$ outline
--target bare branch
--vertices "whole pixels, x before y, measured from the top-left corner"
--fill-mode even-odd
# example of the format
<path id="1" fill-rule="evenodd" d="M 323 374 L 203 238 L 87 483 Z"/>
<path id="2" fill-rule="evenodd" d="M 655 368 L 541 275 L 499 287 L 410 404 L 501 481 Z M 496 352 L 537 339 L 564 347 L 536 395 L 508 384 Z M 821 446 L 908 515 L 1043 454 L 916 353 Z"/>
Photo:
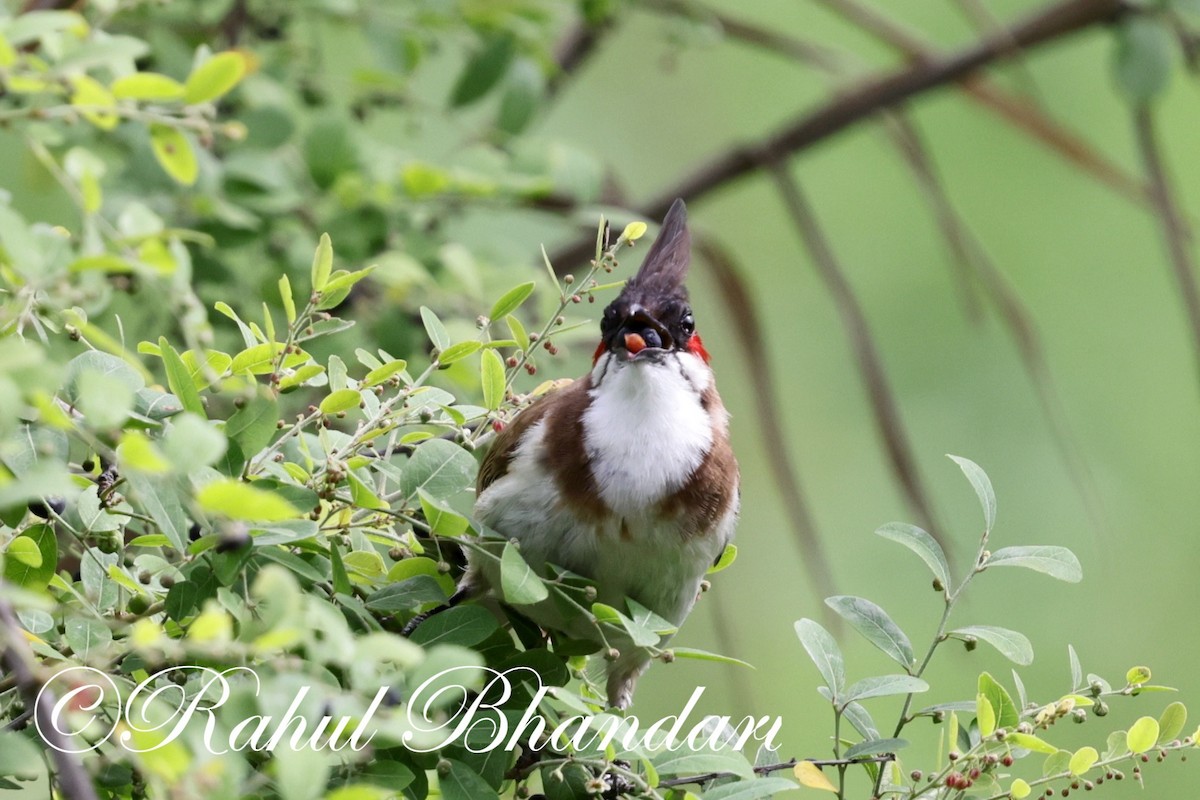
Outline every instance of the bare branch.
<path id="1" fill-rule="evenodd" d="M 52 751 L 51 756 L 56 767 L 57 779 L 63 797 L 69 800 L 96 800 L 96 795 L 89 775 L 71 752 L 74 748 L 69 739 L 58 730 L 51 720 L 52 709 L 58 701 L 52 691 L 45 690 L 31 667 L 35 660 L 13 608 L 6 598 L 0 595 L 0 637 L 4 640 L 1 660 L 13 676 L 27 707 L 33 708 L 39 731 Z M 4 582 L 0 577 L 0 592 L 3 592 Z"/>
<path id="2" fill-rule="evenodd" d="M 865 385 L 878 430 L 888 455 L 893 473 L 917 522 L 945 545 L 930 502 L 924 487 L 894 396 L 886 378 L 883 365 L 863 310 L 798 184 L 781 164 L 770 173 L 818 273 L 827 288 L 838 311 Z"/>
<path id="3" fill-rule="evenodd" d="M 1153 113 L 1148 105 L 1143 104 L 1134 110 L 1134 124 L 1137 142 L 1150 186 L 1152 199 L 1161 223 L 1179 291 L 1182 297 L 1191 331 L 1198 370 L 1200 370 L 1200 292 L 1197 287 L 1196 268 L 1183 215 L 1173 195 L 1163 162 L 1155 131 Z"/>
<path id="4" fill-rule="evenodd" d="M 1027 99 L 1013 95 L 983 76 L 971 75 L 959 82 L 966 95 L 1088 173 L 1111 189 L 1138 203 L 1148 203 L 1147 190 L 1135 177 L 1056 121 Z M 936 57 L 936 49 L 920 33 L 882 13 L 873 5 L 855 0 L 816 0 L 832 11 L 916 63 L 924 63 Z M 1011 55 L 1020 53 L 1023 43 L 1001 26 L 996 29 L 996 35 L 1006 41 Z"/>
<path id="5" fill-rule="evenodd" d="M 643 0 L 643 8 L 657 12 L 707 20 L 720 28 L 723 33 L 731 39 L 743 42 L 832 73 L 840 73 L 846 65 L 845 55 L 839 51 L 820 43 L 787 35 L 781 32 L 749 24 L 730 16 L 722 11 L 685 0 Z"/>
<path id="6" fill-rule="evenodd" d="M 910 98 L 967 77 L 989 64 L 1005 59 L 1012 51 L 1012 41 L 1026 50 L 1116 18 L 1125 8 L 1124 0 L 1063 0 L 1012 26 L 1002 35 L 988 37 L 955 53 L 916 64 L 871 79 L 833 98 L 814 111 L 803 115 L 763 141 L 723 152 L 638 209 L 649 218 L 661 218 L 677 196 L 692 202 L 757 170 L 770 166 L 835 135 L 863 119 L 893 107 Z M 589 238 L 579 240 L 554 254 L 553 262 L 570 271 L 588 258 L 592 245 Z"/>
<path id="7" fill-rule="evenodd" d="M 869 763 L 885 764 L 895 761 L 895 754 L 888 753 L 879 755 L 852 759 L 802 759 L 820 767 L 844 767 Z M 712 772 L 707 774 L 668 779 L 660 781 L 659 787 L 669 787 L 693 784 L 701 784 L 724 777 L 732 777 L 734 773 L 722 772 Z M 753 767 L 756 775 L 766 775 L 781 771 L 794 769 L 801 760 L 793 758 L 785 762 Z"/>
<path id="8" fill-rule="evenodd" d="M 613 27 L 612 23 L 593 23 L 581 22 L 572 27 L 556 49 L 555 59 L 558 69 L 547 83 L 547 96 L 554 96 L 561 88 L 563 81 L 577 72 L 595 53 L 600 42 Z"/>

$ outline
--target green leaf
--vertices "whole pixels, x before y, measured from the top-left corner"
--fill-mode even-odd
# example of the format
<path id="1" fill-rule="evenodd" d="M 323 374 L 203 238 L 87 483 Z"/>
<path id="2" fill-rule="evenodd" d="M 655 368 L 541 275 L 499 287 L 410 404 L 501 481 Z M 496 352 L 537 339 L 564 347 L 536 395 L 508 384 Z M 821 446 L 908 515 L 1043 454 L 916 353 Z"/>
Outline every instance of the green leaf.
<path id="1" fill-rule="evenodd" d="M 435 347 L 443 351 L 451 345 L 451 339 L 445 327 L 434 311 L 424 306 L 420 306 L 420 313 L 427 334 Z"/>
<path id="2" fill-rule="evenodd" d="M 1114 53 L 1114 74 L 1117 87 L 1126 98 L 1136 104 L 1145 103 L 1153 99 L 1168 87 L 1174 67 L 1177 43 L 1169 25 L 1159 15 L 1145 14 L 1137 14 L 1124 17 L 1116 29 L 1116 45 Z"/>
<path id="3" fill-rule="evenodd" d="M 1127 731 L 1118 730 L 1111 733 L 1107 736 L 1106 748 L 1103 759 L 1107 761 L 1111 760 L 1129 753 L 1129 748 L 1127 742 Z"/>
<path id="4" fill-rule="evenodd" d="M 506 317 L 517 309 L 532 293 L 536 284 L 532 281 L 521 284 L 506 292 L 493 306 L 489 315 L 490 320 L 498 320 Z"/>
<path id="5" fill-rule="evenodd" d="M 507 315 L 505 320 L 513 340 L 516 342 L 516 347 L 523 349 L 529 346 L 529 340 L 527 331 L 519 318 L 514 315 Z"/>
<path id="6" fill-rule="evenodd" d="M 426 604 L 441 603 L 446 600 L 446 595 L 436 579 L 428 575 L 417 575 L 389 585 L 366 597 L 366 607 L 374 611 L 385 612 L 407 611 Z"/>
<path id="7" fill-rule="evenodd" d="M 329 279 L 332 270 L 333 254 L 331 240 L 328 233 L 322 233 L 317 247 L 314 253 L 311 269 L 311 283 L 314 292 L 321 292 L 325 287 Z"/>
<path id="8" fill-rule="evenodd" d="M 832 692 L 836 702 L 840 703 L 840 697 L 845 685 L 845 668 L 843 656 L 834 639 L 821 625 L 812 620 L 805 618 L 794 623 L 795 631 L 802 645 L 816 666 L 826 684 Z"/>
<path id="9" fill-rule="evenodd" d="M 918 693 L 927 691 L 929 687 L 926 682 L 913 676 L 896 674 L 865 678 L 857 682 L 846 689 L 844 696 L 840 698 L 842 705 L 854 701 L 875 697 Z"/>
<path id="10" fill-rule="evenodd" d="M 548 597 L 548 590 L 540 578 L 526 562 L 512 541 L 505 544 L 501 559 L 501 584 L 503 596 L 508 603 L 515 605 L 529 605 L 537 603 Z"/>
<path id="11" fill-rule="evenodd" d="M 990 737 L 996 731 L 996 711 L 985 694 L 979 692 L 976 699 L 976 715 L 980 736 L 984 738 Z"/>
<path id="12" fill-rule="evenodd" d="M 381 384 L 393 376 L 403 371 L 407 366 L 407 362 L 403 360 L 394 360 L 373 369 L 366 375 L 362 383 L 363 388 L 368 388 Z"/>
<path id="13" fill-rule="evenodd" d="M 352 287 L 372 273 L 376 267 L 371 266 L 354 271 L 338 270 L 332 273 L 329 280 L 322 289 L 322 293 L 328 297 L 317 304 L 318 311 L 331 308 L 339 304 L 345 298 Z"/>
<path id="14" fill-rule="evenodd" d="M 4 579 L 20 588 L 39 591 L 46 588 L 56 571 L 58 560 L 57 536 L 49 525 L 39 524 L 29 527 L 11 542 L 4 561 Z M 31 545 L 38 553 L 37 564 L 8 556 L 14 546 L 21 550 L 27 550 Z"/>
<path id="15" fill-rule="evenodd" d="M 118 99 L 129 99 L 147 101 L 158 101 L 179 99 L 183 97 L 185 90 L 183 84 L 165 75 L 149 72 L 138 72 L 119 78 L 113 82 L 110 88 L 113 95 Z"/>
<path id="16" fill-rule="evenodd" d="M 1019 546 L 1003 548 L 992 554 L 985 564 L 986 568 L 997 567 L 1021 567 L 1043 573 L 1063 581 L 1075 583 L 1082 580 L 1082 568 L 1076 556 L 1066 548 L 1054 546 Z"/>
<path id="17" fill-rule="evenodd" d="M 86 662 L 100 655 L 113 641 L 113 636 L 111 630 L 102 621 L 91 618 L 70 618 L 66 621 L 65 634 L 66 638 L 76 657 Z"/>
<path id="18" fill-rule="evenodd" d="M 192 186 L 198 177 L 199 166 L 191 141 L 182 131 L 169 125 L 155 123 L 150 126 L 150 135 L 152 151 L 159 164 L 172 179 L 183 186 Z"/>
<path id="19" fill-rule="evenodd" d="M 6 559 L 11 559 L 25 566 L 36 569 L 43 564 L 43 556 L 37 544 L 32 538 L 22 536 L 14 539 L 10 542 L 4 553 Z"/>
<path id="20" fill-rule="evenodd" d="M 187 79 L 184 88 L 184 99 L 187 104 L 195 104 L 213 101 L 218 99 L 233 89 L 244 77 L 248 68 L 247 58 L 242 54 L 234 51 L 227 51 L 214 55 L 198 66 Z"/>
<path id="21" fill-rule="evenodd" d="M 323 399 L 318 407 L 321 413 L 329 415 L 357 408 L 363 399 L 357 390 L 346 388 L 335 391 Z"/>
<path id="22" fill-rule="evenodd" d="M 448 365 L 461 360 L 477 352 L 482 349 L 482 345 L 479 341 L 471 340 L 456 343 L 448 347 L 439 354 L 438 361 L 440 365 Z"/>
<path id="23" fill-rule="evenodd" d="M 87 74 L 78 74 L 70 78 L 73 89 L 70 102 L 86 120 L 102 130 L 113 130 L 121 120 L 116 111 L 116 100 L 108 88 Z"/>
<path id="24" fill-rule="evenodd" d="M 274 368 L 276 359 L 284 352 L 285 344 L 277 342 L 254 344 L 234 356 L 230 365 L 230 369 L 233 374 L 238 374 L 248 370 L 252 374 L 269 374 Z M 301 351 L 301 353 L 288 353 L 283 357 L 282 362 L 284 366 L 291 367 L 303 363 L 308 360 L 308 355 Z"/>
<path id="25" fill-rule="evenodd" d="M 664 752 L 654 757 L 651 762 L 660 776 L 671 776 L 705 774 L 711 772 L 727 773 L 749 779 L 754 777 L 753 767 L 741 753 L 732 749 L 713 751 L 694 752 L 685 747 L 679 750 Z"/>
<path id="26" fill-rule="evenodd" d="M 477 101 L 490 91 L 504 75 L 515 53 L 515 39 L 506 32 L 493 34 L 480 50 L 471 57 L 458 77 L 451 93 L 450 101 L 451 107 L 461 107 Z"/>
<path id="27" fill-rule="evenodd" d="M 1182 731 L 1187 721 L 1187 708 L 1182 702 L 1172 702 L 1163 712 L 1158 721 L 1160 729 L 1157 744 L 1164 744 L 1176 739 Z"/>
<path id="28" fill-rule="evenodd" d="M 738 550 L 735 544 L 730 543 L 726 545 L 724 550 L 715 564 L 707 569 L 706 574 L 715 574 L 725 569 L 734 563 L 736 559 Z"/>
<path id="29" fill-rule="evenodd" d="M 236 444 L 244 461 L 255 456 L 268 445 L 276 432 L 279 415 L 278 403 L 274 398 L 255 395 L 246 401 L 244 405 L 230 416 L 225 427 L 225 435 L 232 442 Z M 241 470 L 241 464 L 237 464 L 236 469 Z"/>
<path id="30" fill-rule="evenodd" d="M 987 642 L 997 649 L 1004 656 L 1015 663 L 1026 666 L 1032 663 L 1034 656 L 1032 645 L 1028 638 L 1019 632 L 995 626 L 969 626 L 952 631 L 949 635 L 961 639 L 973 638 Z"/>
<path id="31" fill-rule="evenodd" d="M 145 387 L 145 380 L 140 373 L 119 357 L 99 351 L 88 351 L 70 360 L 67 366 L 64 378 L 64 397 L 71 405 L 78 405 L 81 394 L 79 381 L 84 372 L 94 372 L 116 379 L 127 387 L 134 394 Z"/>
<path id="32" fill-rule="evenodd" d="M 220 479 L 207 484 L 196 493 L 196 500 L 204 510 L 234 519 L 245 520 L 272 521 L 292 519 L 302 516 L 301 512 L 276 493 L 259 489 L 250 484 L 234 479 Z"/>
<path id="33" fill-rule="evenodd" d="M 986 697 L 995 712 L 996 722 L 997 727 L 1009 729 L 1015 728 L 1019 723 L 1019 712 L 1006 689 L 1000 684 L 988 673 L 984 672 L 980 676 L 978 682 L 978 692 Z"/>
<path id="34" fill-rule="evenodd" d="M 1095 748 L 1089 746 L 1085 746 L 1076 751 L 1071 758 L 1069 764 L 1068 768 L 1072 775 L 1079 776 L 1084 774 L 1093 767 L 1099 759 L 1099 754 Z"/>
<path id="35" fill-rule="evenodd" d="M 188 369 L 177 352 L 168 342 L 165 337 L 159 337 L 160 354 L 163 360 L 170 390 L 180 401 L 185 409 L 202 417 L 206 416 L 205 409 L 196 386 Z"/>
<path id="36" fill-rule="evenodd" d="M 178 490 L 173 484 L 136 472 L 130 472 L 123 475 L 135 501 L 154 521 L 162 533 L 170 539 L 173 547 L 180 553 L 186 552 L 188 523 L 183 511 Z"/>
<path id="37" fill-rule="evenodd" d="M 482 642 L 498 629 L 498 623 L 492 613 L 477 605 L 460 605 L 428 618 L 414 630 L 410 637 L 410 641 L 428 647 L 437 644 L 452 644 L 471 648 Z"/>
<path id="38" fill-rule="evenodd" d="M 861 758 L 888 753 L 895 753 L 909 745 L 908 741 L 898 738 L 884 738 L 882 739 L 872 739 L 860 742 L 850 747 L 844 752 L 843 757 L 849 759 Z"/>
<path id="39" fill-rule="evenodd" d="M 904 545 L 920 557 L 927 565 L 946 590 L 950 590 L 950 571 L 946 557 L 941 547 L 931 535 L 919 527 L 901 522 L 891 522 L 877 529 L 876 534 L 884 538 Z"/>
<path id="40" fill-rule="evenodd" d="M 469 524 L 469 520 L 456 512 L 437 498 L 420 488 L 418 494 L 425 517 L 433 533 L 444 536 L 458 536 L 465 532 Z"/>
<path id="41" fill-rule="evenodd" d="M 13 731 L 0 729 L 0 776 L 10 776 L 23 780 L 33 781 L 44 774 L 43 750 L 33 743 L 33 739 Z"/>
<path id="42" fill-rule="evenodd" d="M 1149 750 L 1158 742 L 1160 730 L 1159 723 L 1153 717 L 1143 716 L 1136 721 L 1127 732 L 1127 743 L 1130 750 L 1135 755 L 1143 753 Z"/>
<path id="43" fill-rule="evenodd" d="M 1127 671 L 1126 680 L 1129 685 L 1139 685 L 1148 682 L 1152 676 L 1152 672 L 1148 667 L 1139 665 L 1131 668 Z"/>
<path id="44" fill-rule="evenodd" d="M 974 489 L 979 499 L 984 514 L 986 531 L 990 532 L 994 526 L 997 506 L 994 492 L 990 481 L 984 470 L 971 460 L 958 456 L 948 455 L 960 468 Z"/>
<path id="45" fill-rule="evenodd" d="M 1083 687 L 1083 671 L 1077 654 L 1073 646 L 1068 643 L 1068 652 L 1072 686 L 1073 689 L 1078 689 Z"/>
<path id="46" fill-rule="evenodd" d="M 1034 735 L 1013 732 L 1008 734 L 1005 741 L 1014 746 L 1026 749 L 1035 752 L 1052 755 L 1058 752 L 1057 748 Z"/>
<path id="47" fill-rule="evenodd" d="M 467 765 L 460 761 L 453 759 L 447 759 L 450 765 L 448 773 L 443 776 L 439 775 L 439 785 L 443 800 L 499 800 L 499 795 L 486 781 Z"/>
<path id="48" fill-rule="evenodd" d="M 744 667 L 754 669 L 753 665 L 745 661 L 731 657 L 702 650 L 688 647 L 672 647 L 671 652 L 678 658 L 690 659 L 735 665 Z"/>
<path id="49" fill-rule="evenodd" d="M 825 603 L 869 641 L 906 669 L 915 666 L 915 661 L 912 646 L 908 638 L 883 609 L 874 603 L 863 598 L 850 596 L 834 596 L 826 599 Z"/>
<path id="50" fill-rule="evenodd" d="M 331 571 L 333 582 L 334 592 L 339 595 L 349 595 L 352 591 L 352 586 L 340 553 L 338 546 L 335 542 L 330 542 L 330 551 Z M 395 585 L 386 589 L 393 589 Z"/>
<path id="51" fill-rule="evenodd" d="M 185 474 L 190 473 L 199 468 L 210 466 L 218 461 L 227 449 L 227 438 L 211 424 L 198 415 L 185 413 L 173 419 L 162 440 L 163 450 L 178 472 Z"/>
<path id="52" fill-rule="evenodd" d="M 496 123 L 497 128 L 512 135 L 519 135 L 534 118 L 545 91 L 545 77 L 539 65 L 531 59 L 519 58 L 514 63 L 509 72 Z"/>
<path id="53" fill-rule="evenodd" d="M 796 784 L 786 779 L 778 777 L 765 777 L 752 780 L 746 780 L 720 785 L 703 792 L 703 800 L 761 800 L 765 798 L 772 797 L 778 793 L 797 789 Z M 806 764 L 819 772 L 818 768 L 806 761 L 798 765 L 797 770 Z"/>
<path id="54" fill-rule="evenodd" d="M 481 378 L 484 402 L 485 407 L 490 411 L 497 410 L 504 401 L 506 382 L 505 367 L 500 356 L 495 350 L 489 349 L 484 352 L 481 358 Z"/>
<path id="55" fill-rule="evenodd" d="M 466 451 L 454 443 L 441 439 L 431 439 L 419 444 L 405 466 L 401 477 L 400 488 L 405 503 L 416 502 L 418 489 L 424 489 L 432 496 L 447 500 L 473 486 L 477 465 L 475 459 Z"/>
<path id="56" fill-rule="evenodd" d="M 1013 781 L 1008 792 L 1014 800 L 1024 800 L 1031 794 L 1032 790 L 1031 786 L 1025 780 L 1018 778 Z"/>
<path id="57" fill-rule="evenodd" d="M 843 716 L 861 735 L 870 740 L 876 740 L 880 738 L 877 726 L 870 714 L 862 704 L 855 702 L 850 702 L 843 709 Z M 818 687 L 818 690 L 828 691 L 827 687 Z"/>

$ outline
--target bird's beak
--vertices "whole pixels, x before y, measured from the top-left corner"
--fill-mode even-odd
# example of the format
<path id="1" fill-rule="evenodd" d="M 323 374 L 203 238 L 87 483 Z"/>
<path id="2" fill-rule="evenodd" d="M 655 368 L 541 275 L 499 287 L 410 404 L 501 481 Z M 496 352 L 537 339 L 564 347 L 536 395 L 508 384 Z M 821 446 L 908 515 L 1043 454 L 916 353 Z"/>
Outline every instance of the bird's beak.
<path id="1" fill-rule="evenodd" d="M 635 309 L 626 319 L 614 341 L 614 350 L 627 361 L 642 355 L 646 357 L 669 350 L 673 344 L 673 340 L 668 330 L 652 316 L 641 309 Z"/>

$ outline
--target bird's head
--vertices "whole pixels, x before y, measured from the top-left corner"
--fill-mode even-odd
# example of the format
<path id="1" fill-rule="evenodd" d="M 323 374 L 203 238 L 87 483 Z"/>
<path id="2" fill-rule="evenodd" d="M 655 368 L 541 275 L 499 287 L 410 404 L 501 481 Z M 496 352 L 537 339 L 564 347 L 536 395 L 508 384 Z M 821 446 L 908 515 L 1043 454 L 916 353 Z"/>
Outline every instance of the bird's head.
<path id="1" fill-rule="evenodd" d="M 684 283 L 690 262 L 690 235 L 687 227 L 686 208 L 682 200 L 677 199 L 668 211 L 657 237 L 637 274 L 631 278 L 616 299 L 606 307 L 601 322 L 601 340 L 594 356 L 594 362 L 610 351 L 618 362 L 660 362 L 673 353 L 691 353 L 707 362 L 709 358 L 698 334 Z"/>

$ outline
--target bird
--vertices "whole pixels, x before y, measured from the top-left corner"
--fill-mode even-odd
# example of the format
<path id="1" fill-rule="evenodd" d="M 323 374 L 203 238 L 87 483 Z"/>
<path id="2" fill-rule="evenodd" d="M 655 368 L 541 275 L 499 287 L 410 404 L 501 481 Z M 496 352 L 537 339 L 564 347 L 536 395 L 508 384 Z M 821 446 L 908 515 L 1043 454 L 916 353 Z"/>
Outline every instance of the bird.
<path id="1" fill-rule="evenodd" d="M 474 517 L 480 525 L 518 543 L 522 558 L 542 574 L 549 563 L 595 582 L 597 601 L 621 609 L 627 596 L 678 628 L 693 609 L 707 570 L 719 559 L 734 535 L 740 507 L 739 470 L 729 437 L 729 416 L 718 393 L 710 357 L 697 330 L 685 283 L 690 263 L 691 241 L 684 201 L 673 202 L 639 270 L 604 310 L 591 370 L 567 386 L 542 396 L 517 414 L 496 437 L 478 472 Z M 605 689 L 609 706 L 623 710 L 631 705 L 636 683 L 651 661 L 646 649 L 624 642 L 619 653 L 610 653 Z M 467 566 L 454 597 L 474 596 L 501 587 L 497 559 L 467 549 Z M 563 627 L 565 615 L 550 599 L 519 610 L 542 627 Z"/>

